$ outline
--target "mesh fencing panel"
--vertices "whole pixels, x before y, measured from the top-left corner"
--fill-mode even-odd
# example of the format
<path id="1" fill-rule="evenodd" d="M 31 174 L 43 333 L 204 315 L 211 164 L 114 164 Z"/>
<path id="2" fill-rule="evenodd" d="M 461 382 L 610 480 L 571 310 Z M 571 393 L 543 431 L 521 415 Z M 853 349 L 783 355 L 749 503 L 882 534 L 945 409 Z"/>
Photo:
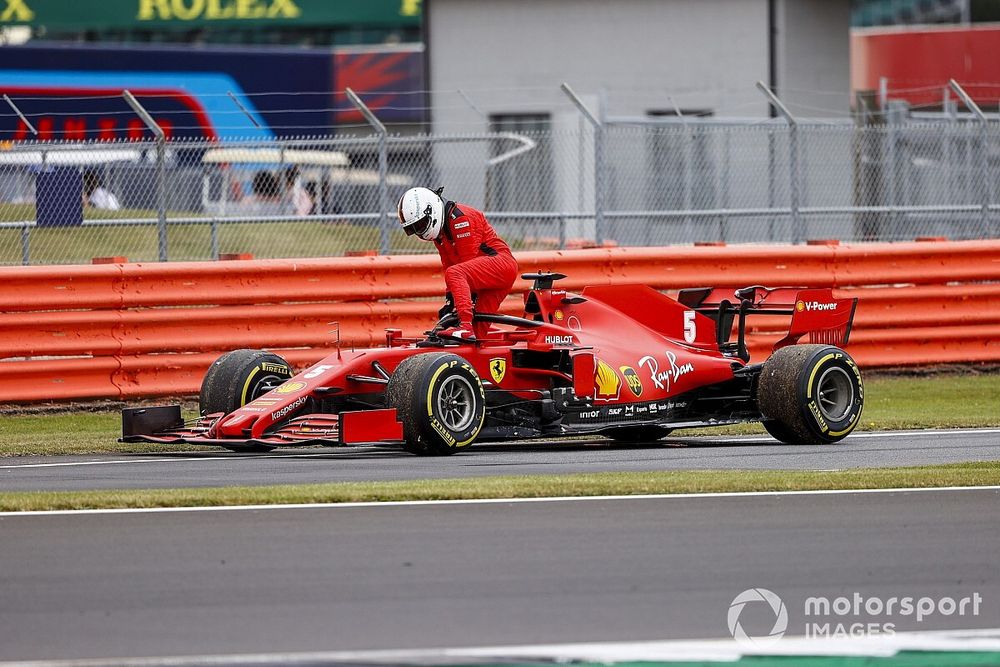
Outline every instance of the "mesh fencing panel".
<path id="1" fill-rule="evenodd" d="M 499 117 L 485 133 L 227 142 L 15 143 L 0 151 L 0 264 L 88 263 L 93 257 L 124 256 L 133 261 L 206 260 L 228 253 L 249 253 L 259 258 L 338 256 L 351 254 L 433 252 L 432 245 L 403 236 L 395 219 L 395 202 L 407 187 L 446 185 L 445 196 L 482 209 L 514 249 L 542 249 L 604 244 L 657 245 L 703 242 L 800 242 L 811 237 L 849 241 L 905 240 L 928 235 L 966 239 L 997 238 L 1000 200 L 997 183 L 1000 128 L 962 120 L 863 126 L 847 122 L 800 123 L 793 127 L 780 121 L 741 123 L 699 119 L 608 123 L 596 128 L 584 123 L 525 124 Z"/>

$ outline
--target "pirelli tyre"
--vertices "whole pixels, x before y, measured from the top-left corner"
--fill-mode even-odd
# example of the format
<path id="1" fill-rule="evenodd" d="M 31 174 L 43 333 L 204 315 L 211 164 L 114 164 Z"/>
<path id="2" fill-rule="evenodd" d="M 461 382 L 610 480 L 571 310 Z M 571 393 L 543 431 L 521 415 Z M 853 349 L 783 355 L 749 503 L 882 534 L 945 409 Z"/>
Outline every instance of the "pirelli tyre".
<path id="1" fill-rule="evenodd" d="M 199 398 L 200 414 L 230 413 L 280 385 L 292 376 L 292 370 L 289 364 L 278 355 L 261 350 L 242 349 L 229 352 L 218 358 L 209 369 L 202 382 Z M 238 451 L 267 451 L 274 448 L 265 445 L 239 446 Z"/>
<path id="2" fill-rule="evenodd" d="M 469 363 L 459 356 L 448 353 L 427 353 L 405 359 L 397 368 L 390 379 L 385 394 L 386 406 L 396 408 L 399 421 L 403 424 L 404 442 L 403 449 L 418 455 L 448 455 L 472 444 L 481 430 L 485 414 L 485 395 L 479 376 Z"/>
<path id="3" fill-rule="evenodd" d="M 790 444 L 820 444 L 837 442 L 847 436 L 859 422 L 864 402 L 864 391 L 861 373 L 853 359 L 843 350 L 834 346 L 809 344 L 788 346 L 778 350 L 765 362 L 758 383 L 757 399 L 764 426 L 774 438 Z"/>

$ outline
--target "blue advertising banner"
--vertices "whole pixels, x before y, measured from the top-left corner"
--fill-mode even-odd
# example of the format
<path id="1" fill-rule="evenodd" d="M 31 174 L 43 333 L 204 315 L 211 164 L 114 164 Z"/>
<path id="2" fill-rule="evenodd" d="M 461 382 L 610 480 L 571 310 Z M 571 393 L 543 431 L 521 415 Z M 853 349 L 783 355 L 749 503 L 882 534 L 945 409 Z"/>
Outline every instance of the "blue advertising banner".
<path id="1" fill-rule="evenodd" d="M 150 138 L 151 134 L 122 98 L 122 90 L 129 89 L 171 137 L 231 140 L 334 133 L 333 56 L 329 51 L 290 49 L 136 47 L 105 47 L 72 45 L 6 47 L 0 49 L 0 94 L 8 94 L 40 133 L 34 138 L 12 110 L 0 110 L 0 140 L 49 139 L 62 140 Z"/>

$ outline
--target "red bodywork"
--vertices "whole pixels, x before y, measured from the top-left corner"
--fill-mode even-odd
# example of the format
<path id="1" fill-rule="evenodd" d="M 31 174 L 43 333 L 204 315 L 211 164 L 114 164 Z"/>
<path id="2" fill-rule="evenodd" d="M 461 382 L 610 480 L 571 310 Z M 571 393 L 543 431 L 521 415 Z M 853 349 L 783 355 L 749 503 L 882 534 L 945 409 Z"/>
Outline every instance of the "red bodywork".
<path id="1" fill-rule="evenodd" d="M 791 315 L 790 331 L 774 349 L 810 336 L 810 341 L 846 345 L 856 299 L 835 299 L 830 289 L 766 288 L 684 290 L 677 301 L 643 285 L 587 287 L 579 295 L 551 288 L 551 280 L 526 293 L 524 318 L 498 318 L 487 337 L 474 344 L 403 338 L 399 330 L 387 330 L 386 346 L 354 351 L 337 351 L 277 387 L 228 415 L 204 415 L 197 422 L 149 433 L 126 433 L 123 439 L 233 446 L 242 443 L 276 446 L 392 442 L 402 440 L 402 428 L 394 410 L 376 405 L 370 409 L 352 406 L 329 412 L 316 411 L 316 407 L 352 396 L 379 397 L 395 369 L 406 358 L 426 352 L 451 352 L 468 360 L 480 377 L 487 392 L 528 403 L 560 387 L 573 401 L 560 432 L 592 432 L 639 423 L 657 423 L 672 427 L 726 423 L 756 418 L 745 406 L 725 414 L 693 416 L 683 408 L 696 398 L 752 376 L 742 341 L 728 342 L 735 321 L 753 313 Z M 558 359 L 560 363 L 534 363 L 534 359 Z"/>

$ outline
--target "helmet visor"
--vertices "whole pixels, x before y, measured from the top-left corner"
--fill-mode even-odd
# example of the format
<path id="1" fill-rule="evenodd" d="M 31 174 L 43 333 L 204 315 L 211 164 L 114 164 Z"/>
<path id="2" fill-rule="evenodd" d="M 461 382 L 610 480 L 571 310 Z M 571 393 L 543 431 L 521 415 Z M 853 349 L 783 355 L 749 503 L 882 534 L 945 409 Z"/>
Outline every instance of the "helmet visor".
<path id="1" fill-rule="evenodd" d="M 416 221 L 403 227 L 404 232 L 407 236 L 411 236 L 415 234 L 422 235 L 427 230 L 431 223 L 431 215 L 426 215 Z"/>

